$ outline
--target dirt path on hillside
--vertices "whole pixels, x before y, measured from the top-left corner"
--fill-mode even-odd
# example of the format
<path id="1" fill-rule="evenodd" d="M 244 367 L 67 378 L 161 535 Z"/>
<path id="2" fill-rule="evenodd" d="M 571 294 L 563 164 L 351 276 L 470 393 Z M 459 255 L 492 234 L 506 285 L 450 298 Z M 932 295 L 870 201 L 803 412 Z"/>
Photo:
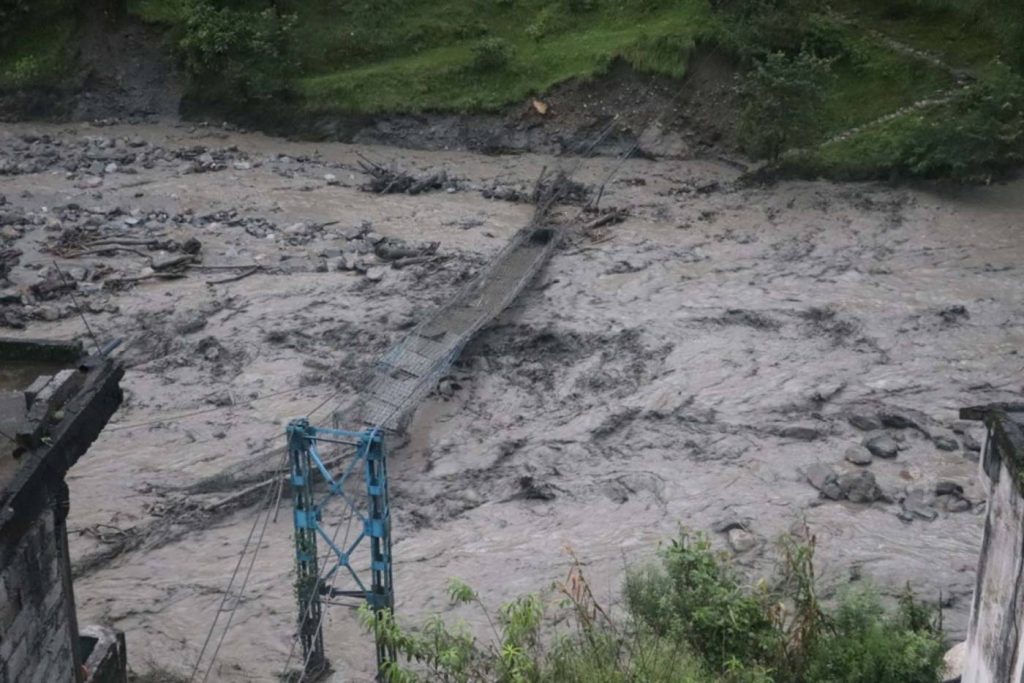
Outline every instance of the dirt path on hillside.
<path id="1" fill-rule="evenodd" d="M 976 469 L 978 428 L 957 422 L 960 406 L 1019 398 L 1024 316 L 1021 184 L 965 190 L 954 196 L 872 184 L 786 183 L 765 190 L 737 187 L 733 167 L 712 161 L 630 161 L 607 187 L 602 205 L 629 211 L 625 222 L 569 238 L 527 293 L 468 347 L 443 388 L 424 403 L 391 460 L 398 611 L 407 620 L 445 609 L 447 578 L 463 577 L 493 606 L 523 592 L 542 591 L 568 569 L 567 545 L 580 556 L 598 597 L 615 604 L 624 569 L 644 562 L 681 525 L 708 532 L 755 576 L 771 570 L 772 538 L 805 521 L 816 535 L 823 593 L 868 579 L 895 593 L 909 580 L 925 599 L 943 599 L 950 637 L 964 634 L 984 516 Z M 207 511 L 277 466 L 285 422 L 324 403 L 313 422 L 359 390 L 353 381 L 388 346 L 465 282 L 530 217 L 532 207 L 519 201 L 542 169 L 566 163 L 536 154 L 511 157 L 301 143 L 185 126 L 18 126 L 0 130 L 0 249 L 21 251 L 0 296 L 3 334 L 58 338 L 85 333 L 51 261 L 76 282 L 77 296 L 99 338 L 124 337 L 126 403 L 101 438 L 70 474 L 72 546 L 80 621 L 107 621 L 127 632 L 131 666 L 189 672 L 252 522 L 253 510 Z M 219 681 L 276 680 L 290 648 L 294 620 L 291 525 L 286 512 L 271 526 L 213 676 Z M 829 500 L 807 482 L 816 462 L 842 473 L 857 469 L 843 457 L 866 438 L 888 436 L 899 455 L 868 464 L 884 496 L 872 503 Z M 343 680 L 371 680 L 372 648 L 349 611 L 330 611 L 326 648 Z M 417 196 L 362 193 L 358 153 L 424 175 L 445 168 L 449 180 Z M 590 186 L 602 182 L 617 160 L 600 158 L 585 165 L 578 178 Z M 417 249 L 430 258 L 396 269 L 386 255 Z M 175 280 L 158 277 L 197 250 L 201 260 Z M 115 253 L 96 251 L 98 240 L 141 240 Z M 962 495 L 934 495 L 939 481 L 962 486 Z"/>

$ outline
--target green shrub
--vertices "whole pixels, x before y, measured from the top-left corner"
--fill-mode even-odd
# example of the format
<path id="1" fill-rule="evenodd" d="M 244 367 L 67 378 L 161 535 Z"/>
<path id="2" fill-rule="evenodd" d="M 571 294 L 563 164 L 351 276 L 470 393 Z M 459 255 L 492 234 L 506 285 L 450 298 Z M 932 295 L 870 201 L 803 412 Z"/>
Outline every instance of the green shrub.
<path id="1" fill-rule="evenodd" d="M 832 617 L 831 628 L 822 635 L 811 654 L 805 673 L 807 681 L 828 681 L 832 683 L 937 683 L 942 680 L 940 674 L 943 664 L 944 647 L 931 621 L 930 614 L 908 594 L 902 597 L 895 614 L 887 615 L 876 593 L 864 588 L 846 593 Z"/>
<path id="2" fill-rule="evenodd" d="M 493 71 L 503 69 L 508 66 L 514 55 L 514 48 L 503 39 L 495 37 L 483 39 L 473 47 L 473 68 L 480 71 Z"/>
<path id="3" fill-rule="evenodd" d="M 1024 162 L 1024 80 L 1005 66 L 995 64 L 979 82 L 959 92 L 941 115 L 912 115 L 907 125 L 898 129 L 899 134 L 891 136 L 891 167 L 912 176 L 925 177 L 951 177 L 963 180 L 983 179 L 1005 171 Z"/>
<path id="4" fill-rule="evenodd" d="M 778 634 L 769 615 L 766 596 L 746 591 L 726 563 L 712 553 L 707 538 L 683 534 L 679 540 L 674 541 L 661 552 L 661 567 L 651 567 L 627 577 L 624 593 L 630 614 L 656 635 L 685 641 L 701 654 L 713 670 L 723 671 L 733 662 L 749 664 L 764 660 L 775 647 Z"/>
<path id="5" fill-rule="evenodd" d="M 819 18 L 824 6 L 823 0 L 720 0 L 716 5 L 722 19 L 721 40 L 729 49 L 746 58 L 753 58 L 777 51 L 794 52 L 800 49 L 806 37 Z"/>
<path id="6" fill-rule="evenodd" d="M 779 572 L 772 585 L 763 582 L 755 587 L 743 587 L 723 556 L 712 553 L 706 539 L 685 534 L 661 553 L 661 566 L 629 575 L 625 593 L 630 615 L 658 637 L 682 641 L 684 647 L 702 658 L 711 672 L 730 682 L 770 681 L 777 683 L 937 683 L 942 666 L 942 639 L 933 619 L 934 612 L 915 602 L 908 590 L 893 613 L 885 612 L 877 593 L 868 587 L 845 594 L 833 610 L 823 608 L 816 597 L 813 558 L 814 543 L 786 537 L 781 540 Z"/>
<path id="7" fill-rule="evenodd" d="M 859 46 L 851 42 L 843 27 L 832 20 L 824 17 L 817 17 L 808 22 L 801 47 L 803 51 L 820 58 L 836 62 L 844 60 L 849 60 L 855 63 L 866 61 L 866 56 L 859 54 Z"/>
<path id="8" fill-rule="evenodd" d="M 222 95 L 240 97 L 246 100 L 261 100 L 279 95 L 288 90 L 289 75 L 295 67 L 292 57 L 291 37 L 295 19 L 290 16 L 280 16 L 272 10 L 254 11 L 214 6 L 210 0 L 198 0 L 188 9 L 179 46 L 186 71 L 199 87 L 220 89 Z"/>
<path id="9" fill-rule="evenodd" d="M 21 86 L 33 83 L 39 79 L 45 71 L 39 58 L 33 55 L 29 55 L 16 60 L 3 76 L 8 85 L 15 86 Z"/>
<path id="10" fill-rule="evenodd" d="M 830 74 L 830 62 L 804 51 L 792 57 L 780 52 L 772 53 L 757 62 L 742 76 L 738 89 L 742 104 L 739 127 L 739 140 L 746 151 L 753 156 L 776 159 L 790 146 L 801 146 L 811 139 L 820 125 L 819 116 Z"/>
<path id="11" fill-rule="evenodd" d="M 723 555 L 714 553 L 705 537 L 685 534 L 660 552 L 660 565 L 630 573 L 624 586 L 629 619 L 613 619 L 595 599 L 577 560 L 564 583 L 556 585 L 563 598 L 563 628 L 546 647 L 540 636 L 544 615 L 543 603 L 534 595 L 513 600 L 492 617 L 476 592 L 462 582 L 452 581 L 449 590 L 453 603 L 477 606 L 489 625 L 489 635 L 479 640 L 464 626 L 450 627 L 438 617 L 430 618 L 417 632 L 400 627 L 389 612 L 360 611 L 365 625 L 381 644 L 395 651 L 399 659 L 386 667 L 383 679 L 389 683 L 424 681 L 531 683 L 937 683 L 942 661 L 941 635 L 932 622 L 932 614 L 907 593 L 892 614 L 883 609 L 877 594 L 866 588 L 844 596 L 833 611 L 823 609 L 816 598 L 812 543 L 789 538 L 780 543 L 780 571 L 773 585 L 744 586 Z"/>
<path id="12" fill-rule="evenodd" d="M 1019 0 L 980 0 L 980 10 L 985 20 L 999 40 L 1002 53 L 1003 60 L 1019 71 L 1024 71 L 1024 11 Z"/>

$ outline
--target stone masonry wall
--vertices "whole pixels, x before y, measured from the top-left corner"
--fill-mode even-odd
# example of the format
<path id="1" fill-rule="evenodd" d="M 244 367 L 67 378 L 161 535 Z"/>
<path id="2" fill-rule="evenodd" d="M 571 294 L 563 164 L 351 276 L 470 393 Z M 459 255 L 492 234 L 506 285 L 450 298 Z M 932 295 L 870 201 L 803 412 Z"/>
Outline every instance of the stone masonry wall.
<path id="1" fill-rule="evenodd" d="M 72 683 L 77 680 L 73 634 L 76 630 L 73 599 L 69 582 L 63 514 L 56 496 L 44 490 L 39 493 L 47 498 L 33 515 L 12 522 L 4 527 L 0 541 L 0 683 Z"/>
<path id="2" fill-rule="evenodd" d="M 984 419 L 988 428 L 980 462 L 981 477 L 988 487 L 987 511 L 961 679 L 963 683 L 1024 683 L 1024 484 L 1022 464 L 1024 455 L 1023 407 L 997 406 L 993 409 L 965 409 L 960 416 L 970 419 Z"/>

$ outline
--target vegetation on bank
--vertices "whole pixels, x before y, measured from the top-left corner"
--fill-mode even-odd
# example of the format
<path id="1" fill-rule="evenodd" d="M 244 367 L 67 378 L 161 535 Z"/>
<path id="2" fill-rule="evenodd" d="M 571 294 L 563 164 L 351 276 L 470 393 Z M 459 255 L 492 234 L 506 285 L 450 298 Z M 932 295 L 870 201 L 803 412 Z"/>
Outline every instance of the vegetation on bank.
<path id="1" fill-rule="evenodd" d="M 490 626 L 480 638 L 464 625 L 449 626 L 439 617 L 430 618 L 420 629 L 409 630 L 389 617 L 377 620 L 367 609 L 362 612 L 365 625 L 396 651 L 399 659 L 387 672 L 390 683 L 422 681 L 529 683 L 792 683 L 938 683 L 941 679 L 943 651 L 937 613 L 921 605 L 907 592 L 891 610 L 883 607 L 877 592 L 865 587 L 848 590 L 833 606 L 824 606 L 816 595 L 812 541 L 781 540 L 779 570 L 774 579 L 747 586 L 722 555 L 714 552 L 704 536 L 685 534 L 660 550 L 660 562 L 629 574 L 624 587 L 625 615 L 613 617 L 594 597 L 577 561 L 567 581 L 557 586 L 560 602 L 557 634 L 541 633 L 545 620 L 545 603 L 536 595 L 523 596 L 505 605 L 492 617 L 478 594 L 462 582 L 451 582 L 450 595 L 455 604 L 475 605 Z"/>
<path id="2" fill-rule="evenodd" d="M 688 57 L 698 41 L 709 35 L 713 15 L 705 0 L 453 0 L 438 2 L 411 0 L 386 2 L 314 0 L 279 2 L 277 11 L 255 2 L 221 3 L 199 0 L 182 11 L 175 23 L 181 35 L 177 42 L 195 80 L 194 95 L 221 101 L 240 84 L 235 78 L 225 81 L 210 77 L 227 60 L 250 74 L 262 72 L 267 63 L 248 59 L 261 37 L 244 28 L 247 23 L 264 27 L 273 22 L 291 36 L 289 57 L 296 65 L 277 92 L 261 92 L 262 97 L 292 97 L 307 111 L 362 113 L 438 111 L 495 111 L 572 78 L 587 78 L 604 73 L 615 58 L 623 58 L 642 71 L 678 76 L 684 74 Z M 133 8 L 147 21 L 167 16 L 166 3 L 142 0 Z M 207 30 L 207 26 L 235 25 L 235 36 Z"/>
<path id="3" fill-rule="evenodd" d="M 25 86 L 50 87 L 60 84 L 73 64 L 73 40 L 76 24 L 73 0 L 0 0 L 0 90 Z"/>
<path id="4" fill-rule="evenodd" d="M 189 81 L 190 99 L 201 104 L 239 109 L 284 111 L 299 115 L 498 111 L 572 79 L 594 79 L 622 59 L 641 72 L 670 77 L 682 77 L 697 46 L 712 46 L 735 59 L 740 100 L 738 138 L 746 153 L 771 160 L 785 173 L 857 178 L 891 175 L 982 179 L 1018 166 L 1024 143 L 1019 97 L 1024 69 L 1024 8 L 1012 0 L 127 0 L 128 12 L 138 19 L 168 27 L 168 47 L 176 52 Z M 57 83 L 69 68 L 77 4 L 74 0 L 0 0 L 0 89 Z"/>

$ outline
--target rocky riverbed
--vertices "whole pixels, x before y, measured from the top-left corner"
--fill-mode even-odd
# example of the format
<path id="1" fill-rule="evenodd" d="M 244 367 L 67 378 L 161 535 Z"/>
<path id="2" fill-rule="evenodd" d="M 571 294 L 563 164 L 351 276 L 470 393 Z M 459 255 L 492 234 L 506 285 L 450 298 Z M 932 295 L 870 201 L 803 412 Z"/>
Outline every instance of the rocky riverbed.
<path id="1" fill-rule="evenodd" d="M 417 415 L 391 457 L 398 612 L 408 620 L 446 609 L 445 581 L 460 576 L 494 605 L 521 593 L 544 590 L 568 568 L 567 546 L 579 556 L 599 598 L 615 604 L 624 570 L 644 562 L 682 526 L 707 532 L 754 577 L 771 571 L 775 537 L 805 523 L 815 536 L 823 594 L 868 580 L 895 594 L 909 581 L 924 599 L 941 602 L 951 640 L 965 629 L 986 501 L 976 475 L 980 433 L 956 418 L 960 406 L 1020 398 L 1024 330 L 1023 183 L 945 192 L 874 184 L 788 183 L 745 188 L 730 163 L 698 160 L 587 160 L 301 143 L 190 125 L 25 125 L 0 129 L 0 324 L 4 335 L 124 339 L 126 403 L 99 441 L 70 474 L 72 547 L 80 618 L 111 623 L 127 632 L 132 667 L 189 673 L 252 523 L 254 508 L 246 490 L 278 465 L 286 420 L 309 413 L 314 423 L 359 391 L 358 378 L 380 353 L 467 281 L 531 217 L 530 188 L 543 168 L 575 170 L 581 201 L 607 181 L 600 203 L 615 221 L 565 206 L 563 218 L 580 218 L 553 260 L 512 308 L 477 337 Z M 276 680 L 289 655 L 295 617 L 290 516 L 285 512 L 270 527 L 212 677 L 221 680 Z M 344 680 L 371 680 L 372 650 L 350 611 L 338 608 L 327 619 L 327 651 Z M 403 179 L 398 187 L 367 172 L 367 160 Z"/>

